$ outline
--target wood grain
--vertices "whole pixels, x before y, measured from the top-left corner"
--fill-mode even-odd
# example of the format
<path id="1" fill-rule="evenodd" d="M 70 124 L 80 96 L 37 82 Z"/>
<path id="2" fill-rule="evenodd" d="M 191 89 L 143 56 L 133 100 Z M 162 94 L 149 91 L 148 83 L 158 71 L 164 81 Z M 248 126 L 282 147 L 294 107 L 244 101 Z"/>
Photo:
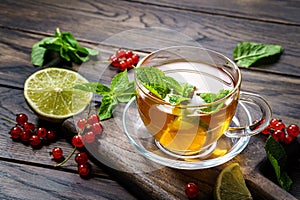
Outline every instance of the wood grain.
<path id="1" fill-rule="evenodd" d="M 29 165 L 19 164 L 3 161 L 2 160 L 0 166 L 1 186 L 0 199 L 19 199 L 26 200 L 51 199 L 55 200 L 68 199 L 85 199 L 89 200 L 100 199 L 112 200 L 117 199 L 135 199 L 133 196 L 115 182 L 111 180 L 95 177 L 89 180 L 85 180 L 77 176 L 73 173 L 56 170 L 53 170 L 45 168 L 41 171 L 40 167 L 36 167 Z"/>
<path id="2" fill-rule="evenodd" d="M 4 16 L 0 18 L 0 24 L 4 24 L 10 28 L 30 32 L 34 32 L 42 34 L 52 34 L 57 27 L 61 27 L 62 31 L 72 31 L 76 37 L 89 41 L 101 43 L 111 37 L 128 30 L 151 27 L 164 27 L 188 36 L 203 46 L 221 52 L 230 58 L 233 49 L 238 42 L 245 41 L 280 44 L 286 49 L 281 58 L 279 63 L 265 66 L 263 69 L 285 73 L 292 73 L 299 76 L 299 66 L 296 58 L 300 51 L 294 46 L 299 46 L 299 26 L 261 22 L 246 19 L 234 18 L 230 18 L 222 16 L 207 15 L 200 12 L 191 12 L 187 10 L 177 10 L 170 8 L 160 7 L 151 5 L 128 2 L 117 3 L 117 1 L 103 2 L 100 0 L 96 3 L 88 2 L 84 4 L 76 2 L 74 5 L 79 4 L 81 9 L 86 7 L 85 11 L 91 8 L 92 12 L 84 11 L 77 9 L 69 9 L 63 6 L 56 6 L 38 0 L 35 4 L 29 3 L 25 4 L 18 1 L 13 2 L 9 1 L 1 1 L 0 6 L 6 9 L 2 14 Z M 152 46 L 156 44 L 160 47 L 176 43 L 178 40 L 172 41 L 172 37 L 162 34 L 150 40 L 142 40 L 142 46 Z M 141 40 L 137 39 L 140 36 L 136 30 L 136 35 L 133 35 L 134 40 L 129 40 L 118 41 L 119 46 L 125 46 L 132 42 L 137 46 L 141 45 Z M 29 12 L 32 14 L 24 18 L 23 15 Z M 134 6 L 134 12 L 130 9 L 126 9 Z M 18 12 L 13 11 L 18 8 Z M 40 26 L 35 26 L 35 24 L 40 24 Z"/>
<path id="3" fill-rule="evenodd" d="M 212 15 L 220 15 L 228 17 L 240 18 L 244 18 L 249 19 L 256 21 L 264 21 L 274 23 L 281 23 L 300 26 L 300 21 L 294 16 L 298 16 L 299 3 L 295 1 L 270 1 L 272 0 L 264 1 L 247 1 L 231 0 L 225 1 L 211 0 L 205 0 L 200 2 L 196 0 L 189 0 L 177 1 L 167 0 L 151 1 L 151 2 L 144 0 L 134 0 L 145 4 L 151 4 L 159 6 L 164 6 L 173 8 L 178 9 L 188 10 L 196 12 L 201 12 Z M 276 12 L 275 17 L 272 13 Z"/>

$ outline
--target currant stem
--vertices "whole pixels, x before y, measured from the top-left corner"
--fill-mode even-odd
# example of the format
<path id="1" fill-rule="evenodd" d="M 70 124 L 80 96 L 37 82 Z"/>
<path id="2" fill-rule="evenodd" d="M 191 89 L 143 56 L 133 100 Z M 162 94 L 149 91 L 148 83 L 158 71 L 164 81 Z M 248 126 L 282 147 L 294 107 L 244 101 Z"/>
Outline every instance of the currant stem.
<path id="1" fill-rule="evenodd" d="M 74 148 L 70 154 L 69 153 L 68 157 L 65 158 L 62 162 L 55 165 L 55 167 L 59 167 L 66 163 L 72 156 L 76 151 L 77 149 L 75 146 Z"/>
<path id="2" fill-rule="evenodd" d="M 2 117 L 2 118 L 0 119 L 5 120 L 11 123 L 16 124 L 18 124 L 16 122 L 10 119 Z"/>

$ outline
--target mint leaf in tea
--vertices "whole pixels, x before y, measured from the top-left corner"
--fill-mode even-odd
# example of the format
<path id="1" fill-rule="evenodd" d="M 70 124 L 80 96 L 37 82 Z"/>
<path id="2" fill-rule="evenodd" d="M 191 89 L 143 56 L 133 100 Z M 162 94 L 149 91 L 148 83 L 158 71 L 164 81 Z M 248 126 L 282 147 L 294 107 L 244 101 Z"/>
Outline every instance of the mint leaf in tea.
<path id="1" fill-rule="evenodd" d="M 212 103 L 223 98 L 229 94 L 230 92 L 230 90 L 222 89 L 217 93 L 197 93 L 197 95 L 201 97 L 205 102 L 206 103 Z M 202 108 L 201 111 L 202 112 L 208 113 L 219 110 L 222 106 L 223 106 L 224 102 L 221 102 L 221 103 L 209 106 L 205 108 Z"/>
<path id="2" fill-rule="evenodd" d="M 153 67 L 145 67 L 147 66 L 143 67 L 135 68 L 136 72 L 137 78 L 142 84 L 145 88 L 149 90 L 152 94 L 162 99 L 171 104 L 176 105 L 182 103 L 183 101 L 190 100 L 194 92 L 194 86 L 186 83 L 181 84 L 176 80 L 173 77 L 165 75 L 164 72 L 157 68 Z"/>

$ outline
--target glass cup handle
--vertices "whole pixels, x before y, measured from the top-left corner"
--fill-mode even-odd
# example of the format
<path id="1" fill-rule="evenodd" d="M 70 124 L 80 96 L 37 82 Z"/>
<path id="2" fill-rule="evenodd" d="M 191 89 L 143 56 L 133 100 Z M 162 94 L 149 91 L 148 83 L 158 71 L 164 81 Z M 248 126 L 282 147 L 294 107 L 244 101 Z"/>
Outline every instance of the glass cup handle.
<path id="1" fill-rule="evenodd" d="M 248 126 L 242 127 L 229 127 L 226 133 L 224 134 L 228 137 L 233 137 L 237 138 L 241 137 L 250 136 L 257 134 L 264 130 L 269 124 L 272 117 L 272 111 L 270 106 L 264 98 L 259 95 L 253 93 L 245 92 L 240 92 L 240 96 L 239 101 L 247 102 L 250 103 L 258 105 L 262 113 L 262 118 L 257 122 Z"/>

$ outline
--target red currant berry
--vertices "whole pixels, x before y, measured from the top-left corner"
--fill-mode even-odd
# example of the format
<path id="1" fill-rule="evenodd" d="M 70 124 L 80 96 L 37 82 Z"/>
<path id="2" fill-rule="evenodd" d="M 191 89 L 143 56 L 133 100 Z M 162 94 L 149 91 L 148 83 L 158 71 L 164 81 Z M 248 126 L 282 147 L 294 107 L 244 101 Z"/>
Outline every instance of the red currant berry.
<path id="1" fill-rule="evenodd" d="M 84 163 L 86 164 L 80 164 L 78 167 L 78 172 L 80 176 L 85 177 L 90 174 L 91 170 L 91 167 L 89 163 Z"/>
<path id="2" fill-rule="evenodd" d="M 60 147 L 57 147 L 53 148 L 51 153 L 53 157 L 55 160 L 59 160 L 63 158 L 63 152 L 61 148 Z"/>
<path id="3" fill-rule="evenodd" d="M 188 198 L 192 199 L 197 197 L 199 194 L 199 190 L 198 186 L 194 183 L 188 183 L 185 187 L 185 194 L 186 194 Z"/>
<path id="4" fill-rule="evenodd" d="M 114 55 L 111 55 L 109 58 L 110 62 L 114 62 L 112 61 L 118 58 Z"/>
<path id="5" fill-rule="evenodd" d="M 17 124 L 21 125 L 21 126 L 26 122 L 28 121 L 28 116 L 26 114 L 22 113 L 16 115 L 16 120 Z"/>
<path id="6" fill-rule="evenodd" d="M 269 124 L 261 133 L 265 135 L 269 135 L 271 133 L 271 129 Z"/>
<path id="7" fill-rule="evenodd" d="M 82 130 L 84 130 L 86 123 L 86 119 L 80 119 L 79 121 L 78 119 L 77 126 L 78 128 Z"/>
<path id="8" fill-rule="evenodd" d="M 41 140 L 39 136 L 35 135 L 32 135 L 30 139 L 30 144 L 32 147 L 36 147 L 40 145 L 41 144 Z"/>
<path id="9" fill-rule="evenodd" d="M 274 125 L 275 132 L 277 130 L 284 130 L 285 128 L 285 124 L 282 122 L 280 121 Z"/>
<path id="10" fill-rule="evenodd" d="M 47 134 L 46 138 L 51 141 L 55 140 L 56 136 L 55 132 L 51 130 L 50 129 L 47 133 Z"/>
<path id="11" fill-rule="evenodd" d="M 90 132 L 85 133 L 84 138 L 85 142 L 88 143 L 93 143 L 95 140 L 95 134 L 94 133 L 90 131 Z"/>
<path id="12" fill-rule="evenodd" d="M 18 126 L 15 126 L 10 129 L 10 134 L 13 139 L 18 139 L 19 138 L 21 133 L 22 133 L 22 129 Z"/>
<path id="13" fill-rule="evenodd" d="M 25 131 L 21 132 L 20 136 L 20 140 L 23 142 L 28 142 L 30 139 L 32 135 L 33 134 L 29 131 Z"/>
<path id="14" fill-rule="evenodd" d="M 137 64 L 139 60 L 139 56 L 137 54 L 133 54 L 131 58 L 132 58 L 133 64 L 134 65 L 136 65 Z"/>
<path id="15" fill-rule="evenodd" d="M 299 128 L 296 124 L 292 124 L 287 127 L 287 131 L 288 135 L 290 135 L 292 137 L 297 137 L 299 134 Z"/>
<path id="16" fill-rule="evenodd" d="M 96 123 L 92 125 L 91 128 L 92 132 L 97 135 L 102 133 L 103 128 L 101 124 L 102 123 Z"/>
<path id="17" fill-rule="evenodd" d="M 295 138 L 291 136 L 287 134 L 288 135 L 285 135 L 284 141 L 286 144 L 290 144 L 293 140 Z"/>
<path id="18" fill-rule="evenodd" d="M 119 71 L 123 71 L 127 69 L 127 65 L 126 61 L 122 60 L 124 61 L 120 61 L 120 66 L 118 68 Z"/>
<path id="19" fill-rule="evenodd" d="M 29 122 L 25 122 L 23 125 L 23 130 L 25 131 L 29 131 L 34 132 L 35 128 L 35 125 L 34 124 Z"/>
<path id="20" fill-rule="evenodd" d="M 124 51 L 126 50 L 120 49 L 116 51 L 116 55 L 114 55 L 118 58 L 122 58 L 125 57 L 126 52 Z"/>
<path id="21" fill-rule="evenodd" d="M 131 58 L 133 54 L 133 52 L 129 50 L 128 49 L 125 53 L 125 57 L 127 58 Z"/>
<path id="22" fill-rule="evenodd" d="M 276 130 L 272 135 L 272 136 L 277 142 L 284 141 L 285 137 L 285 133 L 281 130 Z"/>
<path id="23" fill-rule="evenodd" d="M 91 114 L 88 119 L 87 123 L 90 125 L 93 125 L 95 123 L 99 123 L 100 121 L 99 116 L 96 114 Z"/>
<path id="24" fill-rule="evenodd" d="M 42 138 L 46 138 L 47 134 L 47 130 L 45 128 L 41 127 L 39 127 L 36 132 L 37 135 Z"/>
<path id="25" fill-rule="evenodd" d="M 73 135 L 72 142 L 72 143 L 75 147 L 80 148 L 84 146 L 83 139 L 81 135 L 75 135 L 74 137 Z"/>
<path id="26" fill-rule="evenodd" d="M 88 162 L 88 155 L 84 152 L 79 152 L 81 153 L 77 153 L 75 157 L 75 161 L 80 165 L 85 164 Z"/>
<path id="27" fill-rule="evenodd" d="M 275 125 L 280 121 L 277 119 L 272 119 L 270 122 L 270 124 L 271 128 L 275 128 Z"/>
<path id="28" fill-rule="evenodd" d="M 129 69 L 133 68 L 133 62 L 132 58 L 127 58 L 126 61 L 127 68 L 129 68 Z"/>

